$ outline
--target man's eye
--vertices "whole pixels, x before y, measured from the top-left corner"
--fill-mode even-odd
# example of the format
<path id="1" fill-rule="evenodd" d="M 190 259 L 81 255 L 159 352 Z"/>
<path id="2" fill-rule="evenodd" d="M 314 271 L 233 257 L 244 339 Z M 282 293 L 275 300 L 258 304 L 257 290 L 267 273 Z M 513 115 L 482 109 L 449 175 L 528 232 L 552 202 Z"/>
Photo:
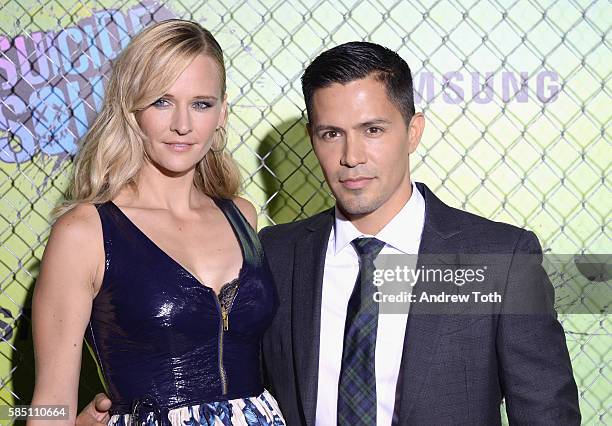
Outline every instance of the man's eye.
<path id="1" fill-rule="evenodd" d="M 323 133 L 322 138 L 325 139 L 331 139 L 335 138 L 339 136 L 339 133 L 336 131 L 327 131 Z"/>
<path id="2" fill-rule="evenodd" d="M 193 105 L 195 109 L 202 110 L 209 108 L 212 106 L 210 103 L 203 101 L 198 101 L 193 103 Z"/>
<path id="3" fill-rule="evenodd" d="M 383 129 L 378 127 L 371 127 L 367 129 L 367 133 L 372 135 L 376 135 L 382 133 L 383 131 Z"/>
<path id="4" fill-rule="evenodd" d="M 170 105 L 170 104 L 166 99 L 162 98 L 159 99 L 152 103 L 152 106 L 159 107 L 165 107 Z"/>

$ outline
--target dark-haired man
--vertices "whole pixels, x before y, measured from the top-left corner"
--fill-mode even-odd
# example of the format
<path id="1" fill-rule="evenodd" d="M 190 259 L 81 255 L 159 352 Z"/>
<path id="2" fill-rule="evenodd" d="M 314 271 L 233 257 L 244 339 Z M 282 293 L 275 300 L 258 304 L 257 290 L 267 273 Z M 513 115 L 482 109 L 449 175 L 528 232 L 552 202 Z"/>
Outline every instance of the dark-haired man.
<path id="1" fill-rule="evenodd" d="M 504 398 L 510 424 L 580 425 L 577 393 L 563 331 L 552 308 L 552 288 L 541 267 L 541 248 L 534 234 L 513 226 L 495 222 L 446 206 L 424 185 L 410 181 L 409 157 L 418 146 L 424 127 L 424 115 L 415 112 L 409 66 L 394 52 L 376 44 L 354 41 L 321 53 L 306 70 L 302 81 L 309 121 L 308 129 L 316 156 L 336 200 L 335 208 L 298 222 L 265 228 L 260 234 L 280 298 L 280 307 L 263 343 L 263 358 L 269 386 L 290 425 L 363 425 L 500 424 L 500 402 Z M 408 312 L 378 316 L 378 306 L 372 302 L 371 262 L 381 254 L 419 255 L 420 267 L 427 267 L 427 256 L 433 254 L 450 258 L 455 267 L 470 255 L 483 253 L 503 256 L 489 272 L 491 280 L 508 295 L 520 296 L 523 288 L 534 281 L 538 291 L 529 293 L 541 310 L 528 315 L 500 314 L 459 316 L 428 312 L 421 304 L 410 304 Z M 417 283 L 413 292 L 424 291 L 422 283 Z M 516 261 L 523 254 L 533 254 L 522 261 Z M 80 418 L 94 412 L 91 406 Z"/>
<path id="2" fill-rule="evenodd" d="M 263 229 L 260 234 L 280 295 L 280 309 L 264 342 L 264 359 L 272 392 L 276 396 L 289 425 L 363 425 L 500 424 L 500 401 L 505 397 L 507 414 L 511 424 L 580 424 L 577 393 L 562 327 L 557 321 L 552 306 L 552 287 L 541 267 L 541 248 L 533 233 L 508 225 L 494 222 L 445 206 L 424 184 L 413 184 L 410 179 L 409 156 L 416 150 L 424 128 L 424 115 L 415 112 L 410 67 L 394 52 L 376 44 L 357 42 L 344 44 L 320 54 L 305 71 L 302 84 L 309 122 L 308 129 L 314 150 L 336 202 L 336 207 L 302 221 Z M 377 253 L 418 255 L 428 264 L 428 254 L 442 254 L 460 260 L 470 254 L 499 254 L 503 260 L 487 271 L 489 281 L 510 295 L 537 279 L 536 290 L 524 293 L 537 298 L 538 311 L 515 316 L 511 306 L 509 315 L 462 316 L 434 314 L 418 303 L 406 312 L 386 315 L 371 315 L 372 304 L 363 308 L 365 291 L 363 262 Z M 360 292 L 361 308 L 353 305 Z M 532 254 L 519 261 L 517 254 Z M 416 283 L 415 292 L 427 288 Z"/>

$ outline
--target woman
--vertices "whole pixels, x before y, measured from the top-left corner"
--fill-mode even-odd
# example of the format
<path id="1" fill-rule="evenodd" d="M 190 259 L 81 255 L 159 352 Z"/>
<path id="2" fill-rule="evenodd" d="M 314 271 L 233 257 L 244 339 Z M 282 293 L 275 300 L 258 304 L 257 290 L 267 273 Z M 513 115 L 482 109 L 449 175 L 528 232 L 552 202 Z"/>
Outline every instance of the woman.
<path id="1" fill-rule="evenodd" d="M 70 201 L 63 205 L 47 244 L 33 298 L 33 325 L 36 366 L 36 384 L 32 404 L 69 404 L 70 424 L 75 421 L 83 335 L 98 362 L 101 376 L 112 401 L 110 424 L 201 424 L 206 425 L 285 424 L 273 397 L 263 388 L 260 367 L 260 341 L 276 310 L 277 298 L 255 230 L 257 213 L 249 202 L 235 196 L 239 188 L 238 169 L 224 150 L 227 107 L 224 66 L 221 48 L 209 32 L 194 22 L 170 20 L 149 27 L 134 38 L 115 63 L 106 92 L 104 106 L 85 139 L 75 163 Z"/>

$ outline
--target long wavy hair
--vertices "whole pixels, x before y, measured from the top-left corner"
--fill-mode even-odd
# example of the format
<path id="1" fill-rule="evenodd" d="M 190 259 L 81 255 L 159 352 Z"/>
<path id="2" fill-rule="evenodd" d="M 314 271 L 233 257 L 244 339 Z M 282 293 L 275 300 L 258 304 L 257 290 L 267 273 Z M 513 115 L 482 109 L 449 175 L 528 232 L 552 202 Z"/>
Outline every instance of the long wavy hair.
<path id="1" fill-rule="evenodd" d="M 144 141 L 146 137 L 138 125 L 135 115 L 139 110 L 143 110 L 166 93 L 179 76 L 197 55 L 203 54 L 214 59 L 219 68 L 222 94 L 226 94 L 226 76 L 222 49 L 210 32 L 195 22 L 173 19 L 149 26 L 135 36 L 113 64 L 111 76 L 105 91 L 103 107 L 83 139 L 74 161 L 73 176 L 64 201 L 54 210 L 54 217 L 58 217 L 80 203 L 102 203 L 112 199 L 127 185 L 137 190 L 135 180 L 145 161 Z M 209 197 L 230 198 L 236 195 L 240 188 L 240 175 L 236 164 L 225 148 L 226 134 L 224 127 L 215 131 L 211 148 L 197 165 L 194 175 L 194 185 Z"/>

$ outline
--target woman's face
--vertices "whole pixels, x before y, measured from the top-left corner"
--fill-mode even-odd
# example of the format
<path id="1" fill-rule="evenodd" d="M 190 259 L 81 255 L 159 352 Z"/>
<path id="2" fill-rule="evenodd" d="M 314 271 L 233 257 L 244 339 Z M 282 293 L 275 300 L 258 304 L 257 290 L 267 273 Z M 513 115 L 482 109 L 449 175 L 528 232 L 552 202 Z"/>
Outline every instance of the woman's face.
<path id="1" fill-rule="evenodd" d="M 212 58 L 199 54 L 182 73 L 170 88 L 168 92 L 148 107 L 136 113 L 136 119 L 141 129 L 147 137 L 144 144 L 146 153 L 151 163 L 167 175 L 181 175 L 193 170 L 196 164 L 201 160 L 211 147 L 213 135 L 217 127 L 224 125 L 226 102 L 225 96 L 221 92 L 218 65 Z"/>

